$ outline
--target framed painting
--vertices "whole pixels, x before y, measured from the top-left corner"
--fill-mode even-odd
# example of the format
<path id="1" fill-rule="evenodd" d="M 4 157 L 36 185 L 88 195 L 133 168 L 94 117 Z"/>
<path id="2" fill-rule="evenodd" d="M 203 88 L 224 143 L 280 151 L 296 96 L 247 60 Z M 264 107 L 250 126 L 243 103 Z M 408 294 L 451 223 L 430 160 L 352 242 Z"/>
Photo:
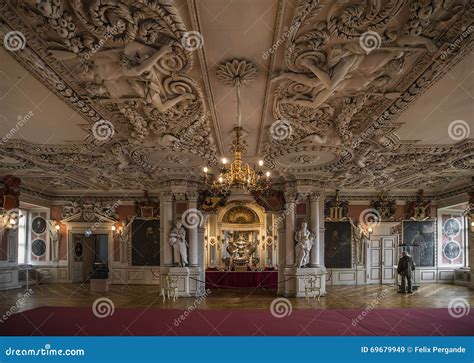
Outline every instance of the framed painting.
<path id="1" fill-rule="evenodd" d="M 327 268 L 352 268 L 352 229 L 349 221 L 330 222 L 326 221 L 325 224 L 325 264 Z"/>
<path id="2" fill-rule="evenodd" d="M 408 220 L 404 220 L 402 223 L 402 240 L 404 245 L 418 245 L 419 247 L 413 249 L 413 259 L 416 266 L 425 267 L 433 267 L 435 263 L 435 237 L 436 225 L 435 220 L 426 220 L 422 221 Z"/>
<path id="3" fill-rule="evenodd" d="M 145 219 L 135 218 L 132 223 L 131 252 L 131 266 L 160 266 L 160 219 Z"/>

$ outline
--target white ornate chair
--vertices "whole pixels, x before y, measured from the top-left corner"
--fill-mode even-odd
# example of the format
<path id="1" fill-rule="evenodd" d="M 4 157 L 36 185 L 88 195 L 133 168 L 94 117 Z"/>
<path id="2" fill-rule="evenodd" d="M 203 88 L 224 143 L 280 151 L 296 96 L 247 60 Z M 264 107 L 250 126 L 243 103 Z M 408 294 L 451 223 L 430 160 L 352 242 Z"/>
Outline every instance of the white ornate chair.
<path id="1" fill-rule="evenodd" d="M 178 297 L 178 276 L 174 276 L 168 275 L 165 278 L 165 286 L 162 286 L 160 295 L 163 296 L 163 302 L 165 302 L 166 298 L 170 299 L 172 295 L 174 301 L 176 301 Z"/>
<path id="2" fill-rule="evenodd" d="M 313 299 L 317 298 L 316 297 L 316 293 L 317 293 L 318 303 L 320 302 L 321 290 L 321 275 L 315 274 L 309 274 L 304 276 L 305 296 L 308 303 L 309 303 L 309 298 L 311 293 L 313 293 Z"/>

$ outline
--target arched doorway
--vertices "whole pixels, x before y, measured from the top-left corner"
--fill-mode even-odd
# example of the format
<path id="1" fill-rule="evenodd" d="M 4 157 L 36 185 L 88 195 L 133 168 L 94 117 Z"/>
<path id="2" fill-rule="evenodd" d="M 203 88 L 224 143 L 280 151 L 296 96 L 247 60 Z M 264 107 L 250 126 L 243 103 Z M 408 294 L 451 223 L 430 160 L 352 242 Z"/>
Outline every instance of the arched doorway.
<path id="1" fill-rule="evenodd" d="M 277 265 L 278 257 L 276 232 L 274 226 L 274 217 L 273 213 L 266 212 L 265 209 L 252 200 L 232 200 L 214 214 L 210 214 L 206 224 L 205 233 L 205 257 L 206 281 L 216 282 L 210 287 L 255 287 L 276 288 L 277 282 Z M 218 280 L 211 277 L 218 276 Z"/>

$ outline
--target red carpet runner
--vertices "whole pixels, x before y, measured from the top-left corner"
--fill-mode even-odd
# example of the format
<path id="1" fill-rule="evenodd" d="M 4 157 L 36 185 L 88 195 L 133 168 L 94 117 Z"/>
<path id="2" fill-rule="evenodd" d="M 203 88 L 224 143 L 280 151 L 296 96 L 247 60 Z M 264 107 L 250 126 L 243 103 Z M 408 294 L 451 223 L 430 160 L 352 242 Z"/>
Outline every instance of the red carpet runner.
<path id="1" fill-rule="evenodd" d="M 238 335 L 333 335 L 337 336 L 386 335 L 474 335 L 474 313 L 460 318 L 451 317 L 447 309 L 377 309 L 370 311 L 360 322 L 354 321 L 363 310 L 359 309 L 319 310 L 293 310 L 290 315 L 282 318 L 276 318 L 267 310 L 195 310 L 184 314 L 184 310 L 160 309 L 141 310 L 137 309 L 116 309 L 111 316 L 104 318 L 95 317 L 90 308 L 55 307 L 42 307 L 13 315 L 0 325 L 0 335 L 171 335 L 221 335 L 225 336 Z"/>

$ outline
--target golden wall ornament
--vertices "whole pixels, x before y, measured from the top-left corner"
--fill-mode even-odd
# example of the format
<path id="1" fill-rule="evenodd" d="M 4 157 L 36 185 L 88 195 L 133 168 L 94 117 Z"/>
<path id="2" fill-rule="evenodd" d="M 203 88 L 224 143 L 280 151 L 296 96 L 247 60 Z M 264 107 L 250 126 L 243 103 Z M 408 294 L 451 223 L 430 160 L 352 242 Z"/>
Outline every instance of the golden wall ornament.
<path id="1" fill-rule="evenodd" d="M 325 202 L 324 212 L 325 214 L 325 219 L 328 221 L 338 221 L 347 220 L 349 216 L 349 202 L 344 200 L 340 200 L 339 195 L 339 189 L 336 189 L 336 193 L 333 199 Z"/>

